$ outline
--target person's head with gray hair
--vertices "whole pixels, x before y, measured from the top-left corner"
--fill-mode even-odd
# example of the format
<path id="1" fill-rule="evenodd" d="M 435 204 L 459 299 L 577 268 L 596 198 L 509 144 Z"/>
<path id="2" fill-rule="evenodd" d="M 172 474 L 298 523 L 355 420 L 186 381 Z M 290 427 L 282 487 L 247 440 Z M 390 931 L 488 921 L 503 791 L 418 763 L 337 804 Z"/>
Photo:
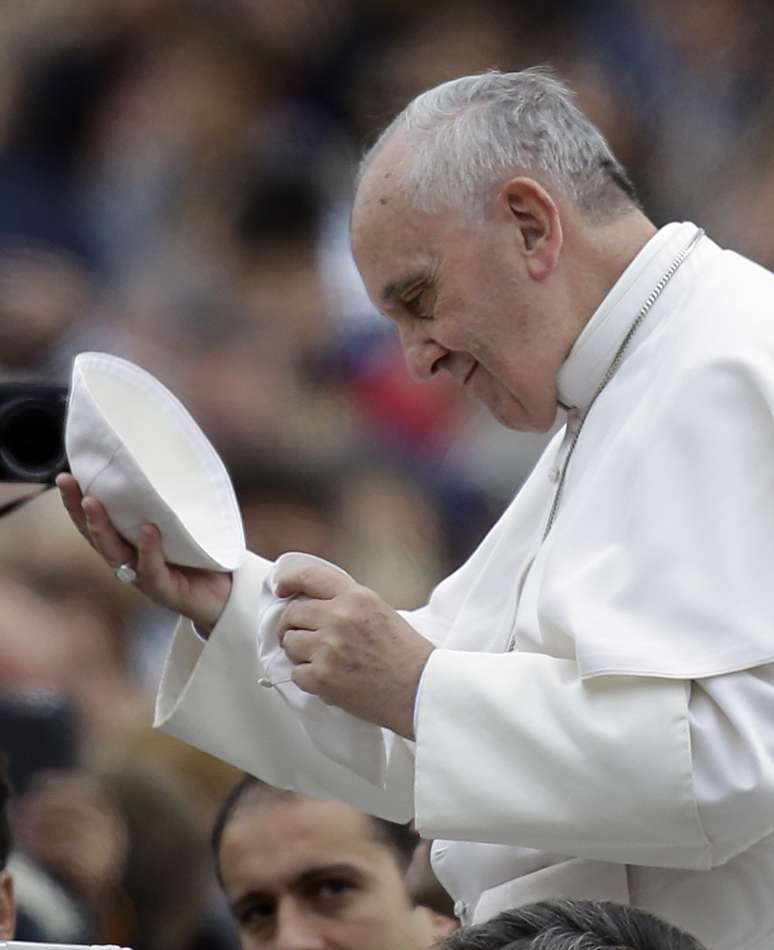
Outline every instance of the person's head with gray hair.
<path id="1" fill-rule="evenodd" d="M 445 940 L 440 950 L 706 950 L 695 938 L 658 917 L 638 908 L 607 901 L 558 899 L 531 904 L 504 912 L 487 922 L 461 929 Z"/>
<path id="2" fill-rule="evenodd" d="M 624 271 L 656 231 L 641 210 L 625 173 L 601 134 L 577 108 L 568 89 L 547 70 L 533 69 L 517 73 L 494 72 L 455 79 L 417 97 L 390 125 L 365 159 L 357 181 L 351 227 L 353 255 L 373 304 L 397 325 L 409 370 L 422 381 L 444 370 L 508 428 L 545 432 L 553 425 L 560 399 L 556 385 L 559 371 L 581 331 Z"/>
<path id="3" fill-rule="evenodd" d="M 431 213 L 454 207 L 474 217 L 485 214 L 490 194 L 516 172 L 528 173 L 552 183 L 592 219 L 603 221 L 625 212 L 638 204 L 633 185 L 601 133 L 575 105 L 572 91 L 547 68 L 538 67 L 510 73 L 494 71 L 454 79 L 420 94 L 391 122 L 362 161 L 358 183 L 383 145 L 399 130 L 409 135 L 412 149 L 401 178 L 412 207 Z"/>

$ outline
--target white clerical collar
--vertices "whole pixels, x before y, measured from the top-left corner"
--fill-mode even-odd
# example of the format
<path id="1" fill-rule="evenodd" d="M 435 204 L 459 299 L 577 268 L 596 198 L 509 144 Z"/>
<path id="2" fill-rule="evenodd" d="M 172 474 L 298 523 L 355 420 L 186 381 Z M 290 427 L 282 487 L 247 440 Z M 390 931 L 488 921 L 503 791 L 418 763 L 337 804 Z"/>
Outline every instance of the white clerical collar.
<path id="1" fill-rule="evenodd" d="M 585 410 L 590 404 L 622 342 L 643 305 L 682 248 L 688 244 L 697 231 L 696 226 L 689 222 L 669 224 L 661 228 L 644 246 L 613 286 L 580 334 L 558 374 L 557 387 L 559 403 L 567 408 Z M 647 336 L 650 329 L 658 322 L 658 302 L 630 347 L 632 351 Z"/>

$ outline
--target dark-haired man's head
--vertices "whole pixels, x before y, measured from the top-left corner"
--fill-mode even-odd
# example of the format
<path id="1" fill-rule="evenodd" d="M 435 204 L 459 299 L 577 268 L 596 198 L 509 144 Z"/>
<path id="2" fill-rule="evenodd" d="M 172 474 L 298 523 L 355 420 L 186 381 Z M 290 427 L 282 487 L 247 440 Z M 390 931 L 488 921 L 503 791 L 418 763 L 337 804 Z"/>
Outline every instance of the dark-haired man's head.
<path id="1" fill-rule="evenodd" d="M 704 950 L 703 946 L 693 937 L 656 916 L 638 908 L 607 901 L 558 899 L 530 904 L 505 912 L 486 922 L 461 929 L 449 937 L 443 944 L 443 950 L 612 950 Z"/>
<path id="2" fill-rule="evenodd" d="M 408 828 L 368 816 L 347 805 L 324 801 L 274 788 L 250 777 L 240 782 L 224 802 L 213 829 L 213 848 L 216 870 L 239 930 L 243 950 L 414 950 L 426 950 L 443 934 L 436 929 L 435 920 L 409 898 L 404 877 L 417 843 L 416 835 Z"/>
<path id="3" fill-rule="evenodd" d="M 10 805 L 10 791 L 5 760 L 0 753 L 0 939 L 7 940 L 13 936 L 15 924 L 15 904 L 12 878 L 6 868 L 12 845 L 9 811 Z"/>

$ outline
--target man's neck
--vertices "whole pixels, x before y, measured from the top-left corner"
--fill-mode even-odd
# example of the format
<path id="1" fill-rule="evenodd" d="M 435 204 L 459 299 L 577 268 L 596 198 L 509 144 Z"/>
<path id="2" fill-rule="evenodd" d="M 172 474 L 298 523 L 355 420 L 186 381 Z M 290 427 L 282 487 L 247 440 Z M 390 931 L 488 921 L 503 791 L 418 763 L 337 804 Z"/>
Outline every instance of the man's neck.
<path id="1" fill-rule="evenodd" d="M 657 231 L 655 226 L 640 210 L 635 210 L 607 224 L 593 225 L 578 223 L 571 231 L 569 238 L 573 245 L 572 259 L 574 264 L 570 279 L 574 310 L 577 315 L 578 334 L 586 325 L 625 270 Z"/>

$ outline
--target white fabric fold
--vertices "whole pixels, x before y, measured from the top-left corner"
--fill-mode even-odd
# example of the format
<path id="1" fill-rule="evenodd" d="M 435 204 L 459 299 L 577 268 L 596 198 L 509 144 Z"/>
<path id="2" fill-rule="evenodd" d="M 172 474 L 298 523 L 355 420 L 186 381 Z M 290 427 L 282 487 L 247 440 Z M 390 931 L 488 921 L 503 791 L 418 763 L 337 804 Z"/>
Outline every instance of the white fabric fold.
<path id="1" fill-rule="evenodd" d="M 386 755 L 380 727 L 357 718 L 339 708 L 326 705 L 319 697 L 305 692 L 289 680 L 295 666 L 279 644 L 278 635 L 279 622 L 283 611 L 292 598 L 279 598 L 276 593 L 279 580 L 286 570 L 313 564 L 321 565 L 349 577 L 341 568 L 321 558 L 304 553 L 290 552 L 280 556 L 263 582 L 267 592 L 272 598 L 259 619 L 257 645 L 259 659 L 270 682 L 279 684 L 273 687 L 296 715 L 301 726 L 321 753 L 354 772 L 373 785 L 384 786 L 386 770 Z"/>
<path id="2" fill-rule="evenodd" d="M 266 579 L 274 565 L 249 551 L 242 566 L 234 573 L 232 591 L 220 619 L 205 642 L 195 632 L 189 620 L 180 619 L 163 674 L 156 706 L 155 724 L 175 736 L 277 787 L 300 791 L 319 798 L 350 802 L 355 808 L 394 822 L 406 822 L 413 816 L 413 752 L 409 744 L 376 727 L 366 733 L 356 718 L 345 715 L 336 718 L 342 733 L 353 727 L 356 739 L 342 738 L 337 753 L 349 742 L 351 748 L 361 746 L 364 736 L 371 735 L 387 761 L 383 784 L 376 785 L 363 778 L 359 767 L 356 773 L 320 750 L 299 716 L 277 689 L 262 688 L 257 682 L 267 674 L 256 645 L 257 623 L 277 602 Z M 333 707 L 325 707 L 329 716 L 339 715 Z"/>

